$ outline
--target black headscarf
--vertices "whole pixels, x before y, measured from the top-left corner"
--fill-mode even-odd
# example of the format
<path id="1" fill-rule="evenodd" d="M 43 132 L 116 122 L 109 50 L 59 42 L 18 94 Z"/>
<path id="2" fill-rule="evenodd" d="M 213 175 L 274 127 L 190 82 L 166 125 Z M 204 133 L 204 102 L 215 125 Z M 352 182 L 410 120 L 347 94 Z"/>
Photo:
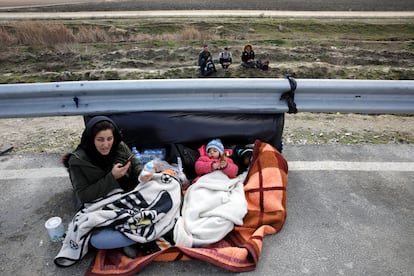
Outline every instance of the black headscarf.
<path id="1" fill-rule="evenodd" d="M 118 127 L 114 121 L 108 117 L 104 116 L 96 116 L 91 119 L 87 122 L 86 127 L 82 135 L 80 143 L 78 147 L 82 148 L 87 154 L 91 161 L 91 162 L 105 170 L 111 169 L 115 162 L 116 152 L 119 144 L 122 140 L 122 137 Z M 113 125 L 114 129 L 114 141 L 111 149 L 109 154 L 105 156 L 101 155 L 97 150 L 94 143 L 94 129 L 95 125 L 103 121 L 106 121 Z"/>

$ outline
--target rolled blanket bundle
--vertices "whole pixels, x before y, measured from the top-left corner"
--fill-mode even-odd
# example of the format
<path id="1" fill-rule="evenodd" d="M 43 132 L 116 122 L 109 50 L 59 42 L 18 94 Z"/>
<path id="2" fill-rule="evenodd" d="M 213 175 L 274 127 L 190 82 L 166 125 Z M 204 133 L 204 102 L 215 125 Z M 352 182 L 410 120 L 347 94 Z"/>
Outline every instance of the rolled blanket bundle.
<path id="1" fill-rule="evenodd" d="M 179 219 L 174 229 L 174 240 L 177 246 L 197 247 L 215 243 L 223 238 L 234 229 L 234 225 L 243 225 L 243 219 L 247 212 L 247 204 L 243 188 L 243 182 L 247 174 L 245 173 L 235 178 L 231 179 L 221 171 L 215 171 L 199 178 L 197 182 L 191 185 L 186 192 L 183 203 L 182 210 L 182 215 Z"/>

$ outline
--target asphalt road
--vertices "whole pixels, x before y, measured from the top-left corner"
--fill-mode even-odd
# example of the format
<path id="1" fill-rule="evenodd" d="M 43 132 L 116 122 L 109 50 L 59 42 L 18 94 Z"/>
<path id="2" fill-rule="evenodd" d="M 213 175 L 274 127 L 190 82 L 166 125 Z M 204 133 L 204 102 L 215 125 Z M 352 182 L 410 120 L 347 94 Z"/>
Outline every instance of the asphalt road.
<path id="1" fill-rule="evenodd" d="M 263 250 L 257 269 L 240 275 L 413 275 L 414 269 L 414 167 L 414 145 L 390 145 L 316 146 L 305 145 L 285 147 L 284 154 L 289 163 L 288 210 L 287 220 L 281 232 L 265 238 Z M 63 269 L 55 266 L 52 261 L 60 247 L 58 243 L 50 242 L 43 224 L 51 216 L 61 216 L 66 226 L 75 211 L 73 207 L 72 189 L 67 174 L 58 161 L 61 156 L 48 154 L 25 156 L 7 154 L 0 157 L 0 207 L 2 211 L 0 218 L 0 275 L 83 275 L 93 258 L 93 254 L 87 255 L 85 259 L 70 268 Z M 389 1 L 385 0 L 350 0 L 346 1 L 328 0 L 282 0 L 278 1 L 266 0 L 237 1 L 233 0 L 214 1 L 170 0 L 134 1 L 119 3 L 108 1 L 100 5 L 98 10 L 152 10 L 156 9 L 171 10 L 233 9 L 284 10 L 401 11 L 414 11 L 414 4 L 412 0 Z M 212 265 L 198 261 L 151 263 L 142 272 L 147 275 L 235 275 Z M 64 6 L 64 11 L 96 10 L 96 6 L 85 4 Z M 62 11 L 57 5 L 46 11 Z M 4 7 L 6 1 L 0 1 L 0 7 Z"/>
<path id="2" fill-rule="evenodd" d="M 289 163 L 288 210 L 286 223 L 279 233 L 265 238 L 263 251 L 257 270 L 239 275 L 413 275 L 414 269 L 414 163 L 414 145 L 305 145 L 286 147 L 283 153 Z M 71 267 L 63 269 L 53 265 L 53 259 L 60 248 L 59 244 L 50 242 L 43 223 L 51 216 L 61 216 L 66 226 L 73 214 L 72 188 L 66 172 L 60 165 L 58 155 L 43 154 L 26 156 L 7 154 L 0 157 L 0 207 L 1 211 L 0 226 L 0 275 L 69 275 L 83 275 L 92 260 L 94 254 L 89 254 L 85 259 Z M 198 261 L 179 262 L 155 262 L 150 264 L 142 271 L 146 275 L 235 275 L 212 265 Z"/>

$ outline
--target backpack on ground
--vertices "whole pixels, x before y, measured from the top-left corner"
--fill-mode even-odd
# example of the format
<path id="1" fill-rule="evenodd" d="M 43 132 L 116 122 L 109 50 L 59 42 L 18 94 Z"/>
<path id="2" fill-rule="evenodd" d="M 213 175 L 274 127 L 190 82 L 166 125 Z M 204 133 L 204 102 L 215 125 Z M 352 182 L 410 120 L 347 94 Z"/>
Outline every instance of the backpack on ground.
<path id="1" fill-rule="evenodd" d="M 204 68 L 203 69 L 202 75 L 203 74 L 205 76 L 211 75 L 212 73 L 216 72 L 215 66 L 212 60 L 208 60 Z"/>
<path id="2" fill-rule="evenodd" d="M 269 60 L 268 60 L 264 58 L 257 60 L 256 65 L 257 68 L 261 69 L 266 71 L 269 70 L 270 66 L 269 68 Z"/>

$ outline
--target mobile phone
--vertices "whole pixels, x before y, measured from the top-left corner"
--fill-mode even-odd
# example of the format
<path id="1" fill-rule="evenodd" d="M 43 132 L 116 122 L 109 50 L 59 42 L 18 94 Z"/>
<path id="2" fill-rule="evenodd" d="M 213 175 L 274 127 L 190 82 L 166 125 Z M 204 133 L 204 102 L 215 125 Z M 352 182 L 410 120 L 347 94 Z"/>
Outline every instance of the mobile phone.
<path id="1" fill-rule="evenodd" d="M 123 166 L 125 166 L 127 163 L 131 161 L 134 156 L 133 152 L 128 158 L 124 164 Z"/>

